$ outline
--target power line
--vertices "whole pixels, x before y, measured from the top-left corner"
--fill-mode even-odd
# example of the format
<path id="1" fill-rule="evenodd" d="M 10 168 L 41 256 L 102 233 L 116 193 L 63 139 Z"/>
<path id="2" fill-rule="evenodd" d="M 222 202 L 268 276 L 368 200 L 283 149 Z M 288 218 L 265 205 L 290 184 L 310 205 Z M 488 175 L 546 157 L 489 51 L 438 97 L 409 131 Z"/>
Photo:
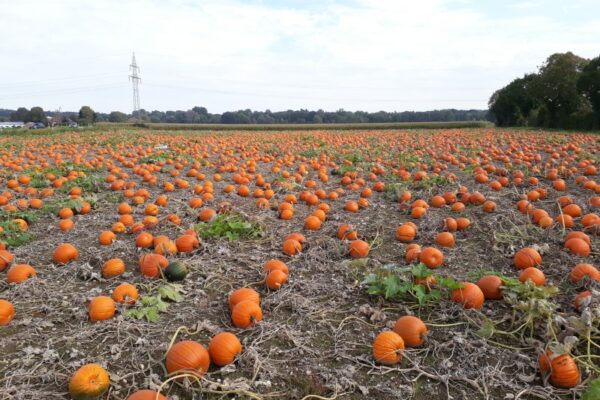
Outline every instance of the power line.
<path id="1" fill-rule="evenodd" d="M 5 101 L 9 101 L 13 99 L 19 98 L 38 97 L 39 95 L 54 94 L 72 94 L 115 88 L 121 87 L 125 87 L 128 85 L 125 83 L 118 84 L 113 84 L 93 85 L 80 87 L 59 89 L 19 93 L 11 94 L 10 97 L 6 97 L 0 98 L 0 100 Z"/>
<path id="2" fill-rule="evenodd" d="M 53 83 L 55 82 L 58 83 L 69 81 L 76 81 L 85 80 L 93 78 L 100 78 L 115 77 L 122 76 L 121 73 L 99 73 L 97 74 L 93 74 L 81 76 L 56 77 L 47 79 L 31 81 L 13 82 L 6 84 L 1 84 L 0 87 L 4 89 L 11 88 L 16 88 L 32 86 L 36 86 L 40 84 Z"/>
<path id="3" fill-rule="evenodd" d="M 313 100 L 330 101 L 362 101 L 385 102 L 399 102 L 397 103 L 442 101 L 451 102 L 461 102 L 465 103 L 470 102 L 476 102 L 483 101 L 480 99 L 440 99 L 436 98 L 428 99 L 410 99 L 388 98 L 370 98 L 366 97 L 358 98 L 350 98 L 346 97 L 340 98 L 332 98 L 316 96 L 299 96 L 295 94 L 286 95 L 278 93 L 265 93 L 238 91 L 211 89 L 188 86 L 165 85 L 157 84 L 148 84 L 147 82 L 146 86 L 182 90 L 192 90 L 202 92 L 213 93 L 227 95 L 238 95 L 260 97 L 269 97 L 291 99 Z"/>

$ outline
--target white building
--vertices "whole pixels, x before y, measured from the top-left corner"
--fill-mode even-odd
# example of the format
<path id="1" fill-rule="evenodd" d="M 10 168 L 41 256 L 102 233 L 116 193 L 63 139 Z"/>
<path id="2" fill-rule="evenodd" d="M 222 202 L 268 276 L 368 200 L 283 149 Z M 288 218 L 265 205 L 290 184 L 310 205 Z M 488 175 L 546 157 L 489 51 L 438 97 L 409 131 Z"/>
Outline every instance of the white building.
<path id="1" fill-rule="evenodd" d="M 10 121 L 8 122 L 0 122 L 0 129 L 6 129 L 17 128 L 21 128 L 25 126 L 24 122 L 18 121 Z"/>

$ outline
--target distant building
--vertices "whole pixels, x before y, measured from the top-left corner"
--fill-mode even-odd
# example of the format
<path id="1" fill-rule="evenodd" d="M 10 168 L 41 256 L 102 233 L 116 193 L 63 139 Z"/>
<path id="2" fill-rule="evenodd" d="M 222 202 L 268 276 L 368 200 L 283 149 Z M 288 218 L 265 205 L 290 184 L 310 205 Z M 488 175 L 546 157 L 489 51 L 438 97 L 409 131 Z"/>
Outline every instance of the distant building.
<path id="1" fill-rule="evenodd" d="M 25 123 L 21 121 L 11 121 L 7 122 L 0 122 L 0 129 L 4 129 L 21 128 L 25 126 Z"/>

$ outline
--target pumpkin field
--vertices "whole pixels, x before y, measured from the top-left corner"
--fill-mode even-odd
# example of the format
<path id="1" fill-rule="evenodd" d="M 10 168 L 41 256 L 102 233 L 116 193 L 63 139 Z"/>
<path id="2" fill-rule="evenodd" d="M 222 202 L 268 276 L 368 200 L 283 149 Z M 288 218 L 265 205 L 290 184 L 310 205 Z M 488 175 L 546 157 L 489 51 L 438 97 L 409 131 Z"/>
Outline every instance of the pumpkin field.
<path id="1" fill-rule="evenodd" d="M 160 131 L 109 126 L 99 131 L 0 135 L 0 399 L 331 399 L 600 399 L 600 166 L 600 135 L 489 128 L 323 131 Z"/>

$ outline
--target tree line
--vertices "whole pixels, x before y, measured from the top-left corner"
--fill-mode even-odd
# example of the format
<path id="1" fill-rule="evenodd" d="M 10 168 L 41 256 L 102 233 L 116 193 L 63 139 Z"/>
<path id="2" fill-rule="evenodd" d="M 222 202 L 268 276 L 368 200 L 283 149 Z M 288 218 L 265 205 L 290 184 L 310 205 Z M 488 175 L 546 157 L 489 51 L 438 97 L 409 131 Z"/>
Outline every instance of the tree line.
<path id="1" fill-rule="evenodd" d="M 290 124 L 331 123 L 375 123 L 398 122 L 444 122 L 467 121 L 480 121 L 489 119 L 487 110 L 464 110 L 450 109 L 416 112 L 417 111 L 389 112 L 384 111 L 372 112 L 339 110 L 331 112 L 322 110 L 312 111 L 303 109 L 272 112 L 268 110 L 263 111 L 243 110 L 225 112 L 221 114 L 212 114 L 204 107 L 194 107 L 188 110 L 164 111 L 155 110 L 151 111 L 141 110 L 132 114 L 128 114 L 118 111 L 107 113 L 96 112 L 88 106 L 84 106 L 77 112 L 46 112 L 40 107 L 34 107 L 29 110 L 23 107 L 16 110 L 0 110 L 0 121 L 4 120 L 30 122 L 47 122 L 47 116 L 51 117 L 55 124 L 59 121 L 64 124 L 70 121 L 77 122 L 82 125 L 88 125 L 97 122 L 113 122 L 117 123 L 128 122 L 159 123 L 204 124 Z"/>
<path id="2" fill-rule="evenodd" d="M 42 123 L 46 125 L 62 125 L 74 122 L 83 125 L 91 125 L 99 120 L 99 114 L 94 112 L 92 108 L 88 106 L 84 106 L 80 108 L 79 112 L 62 112 L 58 111 L 50 112 L 44 110 L 40 106 L 29 109 L 20 106 L 17 110 L 0 109 L 0 121 L 27 122 L 35 122 Z"/>
<path id="3" fill-rule="evenodd" d="M 554 54 L 548 57 L 535 73 L 526 74 L 521 78 L 516 79 L 494 93 L 489 100 L 489 108 L 490 114 L 497 126 L 521 126 L 568 129 L 580 129 L 584 130 L 597 129 L 600 125 L 600 56 L 590 59 L 579 57 L 571 52 Z"/>

